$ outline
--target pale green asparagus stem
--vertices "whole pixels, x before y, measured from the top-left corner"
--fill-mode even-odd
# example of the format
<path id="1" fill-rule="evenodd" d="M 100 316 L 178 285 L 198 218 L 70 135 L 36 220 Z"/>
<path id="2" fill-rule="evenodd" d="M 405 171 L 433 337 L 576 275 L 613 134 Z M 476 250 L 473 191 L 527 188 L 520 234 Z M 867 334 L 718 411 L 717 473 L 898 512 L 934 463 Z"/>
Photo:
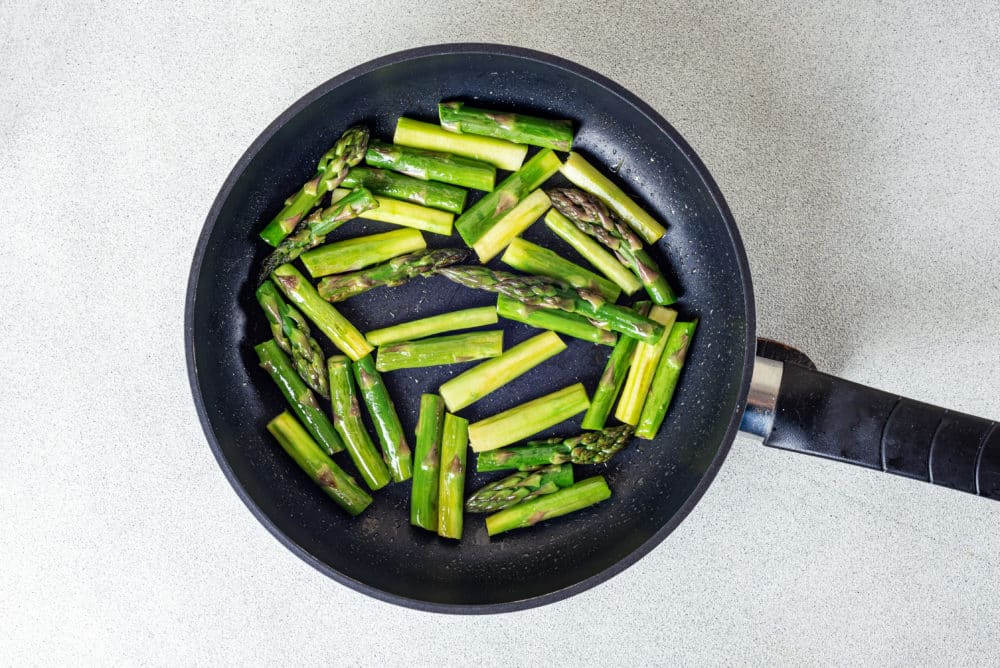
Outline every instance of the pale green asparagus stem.
<path id="1" fill-rule="evenodd" d="M 503 250 L 507 245 L 536 221 L 550 208 L 550 200 L 543 190 L 538 189 L 530 193 L 512 209 L 500 218 L 472 245 L 482 263 L 487 263 Z"/>
<path id="2" fill-rule="evenodd" d="M 520 440 L 556 425 L 586 410 L 590 404 L 582 383 L 577 383 L 557 391 L 527 402 L 469 426 L 469 436 L 472 449 L 477 453 L 502 447 Z"/>
<path id="3" fill-rule="evenodd" d="M 482 161 L 508 171 L 514 171 L 520 168 L 528 150 L 527 146 L 487 137 L 462 135 L 455 134 L 436 125 L 405 118 L 399 118 L 393 140 L 395 144 L 436 151 L 441 151 Z"/>
<path id="4" fill-rule="evenodd" d="M 590 406 L 581 423 L 583 429 L 596 430 L 603 429 L 610 413 L 625 381 L 626 375 L 631 363 L 633 353 L 638 341 L 634 338 L 621 336 L 610 356 L 596 388 Z M 647 315 L 651 306 L 650 302 L 640 302 L 635 305 L 636 310 L 643 315 Z"/>
<path id="5" fill-rule="evenodd" d="M 462 363 L 482 359 L 498 357 L 502 353 L 503 335 L 502 330 L 466 333 L 401 342 L 380 346 L 377 351 L 377 369 L 381 372 L 412 368 L 418 368 Z"/>
<path id="6" fill-rule="evenodd" d="M 544 520 L 555 518 L 590 506 L 610 498 L 611 492 L 603 476 L 595 476 L 579 482 L 570 487 L 558 491 L 506 509 L 487 517 L 486 524 L 488 535 L 493 536 L 514 529 L 532 526 Z"/>
<path id="7" fill-rule="evenodd" d="M 365 337 L 373 345 L 378 346 L 418 339 L 444 332 L 462 329 L 469 329 L 480 326 L 498 323 L 498 316 L 495 308 L 491 306 L 486 306 L 460 310 L 398 324 L 368 332 Z"/>
<path id="8" fill-rule="evenodd" d="M 468 421 L 460 417 L 447 413 L 444 420 L 441 449 L 441 468 L 439 488 L 438 534 L 444 537 L 460 539 L 463 531 L 463 505 L 468 439 Z"/>
<path id="9" fill-rule="evenodd" d="M 608 278 L 615 282 L 626 294 L 631 295 L 643 287 L 638 277 L 593 239 L 577 228 L 570 220 L 554 209 L 550 209 L 547 213 L 544 220 L 547 227 L 571 246 L 585 259 Z"/>
<path id="10" fill-rule="evenodd" d="M 502 294 L 497 299 L 497 312 L 499 316 L 509 320 L 520 322 L 539 329 L 546 329 L 597 344 L 614 346 L 618 335 L 598 326 L 588 319 L 576 314 L 554 309 L 528 305 Z M 598 323 L 605 327 L 607 323 Z"/>
<path id="11" fill-rule="evenodd" d="M 410 521 L 412 525 L 436 532 L 438 528 L 438 507 L 441 460 L 441 447 L 444 419 L 444 405 L 440 396 L 424 393 L 421 397 L 420 410 L 416 431 L 413 480 L 411 491 Z"/>
<path id="12" fill-rule="evenodd" d="M 405 228 L 389 232 L 353 238 L 325 245 L 302 255 L 301 260 L 312 277 L 316 278 L 332 274 L 340 274 L 358 270 L 405 254 L 427 248 L 421 231 Z"/>
<path id="13" fill-rule="evenodd" d="M 607 301 L 616 302 L 621 292 L 621 288 L 611 281 L 565 259 L 553 251 L 521 238 L 514 238 L 509 244 L 500 261 L 522 272 L 554 278 L 577 288 L 600 293 Z"/>
<path id="14" fill-rule="evenodd" d="M 366 210 L 358 214 L 359 218 L 387 223 L 447 236 L 451 234 L 455 214 L 425 206 L 382 196 L 374 196 L 377 206 Z M 332 195 L 332 200 L 337 201 L 349 192 L 343 189 L 336 189 Z M 425 182 L 430 185 L 445 185 Z"/>
<path id="15" fill-rule="evenodd" d="M 633 426 L 637 424 L 644 404 L 659 360 L 669 337 L 664 335 L 655 343 L 651 344 L 640 342 L 634 350 L 630 368 L 614 416 L 620 421 Z M 674 310 L 654 305 L 648 317 L 670 330 L 678 314 Z"/>
<path id="16" fill-rule="evenodd" d="M 676 387 L 697 322 L 675 322 L 670 332 L 663 354 L 662 354 L 636 429 L 636 436 L 645 439 L 653 439 L 659 430 L 668 409 Z"/>

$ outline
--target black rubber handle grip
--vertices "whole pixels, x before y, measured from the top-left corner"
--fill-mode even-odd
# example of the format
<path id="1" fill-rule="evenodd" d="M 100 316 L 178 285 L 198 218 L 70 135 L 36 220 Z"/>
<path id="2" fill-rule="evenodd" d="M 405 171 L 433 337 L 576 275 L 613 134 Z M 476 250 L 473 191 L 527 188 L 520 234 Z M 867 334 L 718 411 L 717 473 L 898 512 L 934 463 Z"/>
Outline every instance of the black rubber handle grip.
<path id="1" fill-rule="evenodd" d="M 776 405 L 774 425 L 765 445 L 824 457 L 921 480 L 994 499 L 1000 500 L 1000 426 L 992 421 L 918 402 L 792 364 L 785 363 Z"/>

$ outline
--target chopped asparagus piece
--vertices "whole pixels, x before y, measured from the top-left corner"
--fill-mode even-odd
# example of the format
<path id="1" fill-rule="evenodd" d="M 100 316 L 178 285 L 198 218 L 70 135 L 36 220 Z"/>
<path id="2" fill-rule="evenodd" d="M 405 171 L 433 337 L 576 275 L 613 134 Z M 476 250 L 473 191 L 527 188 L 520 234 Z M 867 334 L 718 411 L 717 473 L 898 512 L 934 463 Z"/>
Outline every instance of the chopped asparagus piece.
<path id="1" fill-rule="evenodd" d="M 645 439 L 653 439 L 657 434 L 668 409 L 676 387 L 697 322 L 675 322 L 670 331 L 665 348 L 662 354 L 636 429 L 636 436 Z"/>
<path id="2" fill-rule="evenodd" d="M 568 120 L 552 120 L 522 114 L 494 111 L 470 107 L 461 102 L 441 102 L 438 107 L 441 126 L 447 130 L 458 133 L 492 137 L 522 144 L 528 144 L 563 151 L 571 151 L 573 135 L 572 123 Z"/>
<path id="3" fill-rule="evenodd" d="M 621 336 L 610 356 L 596 388 L 590 406 L 581 423 L 583 429 L 603 429 L 607 419 L 624 383 L 627 372 L 631 364 L 632 356 L 638 341 L 634 338 Z M 635 304 L 636 310 L 644 315 L 648 314 L 651 305 L 648 301 Z"/>
<path id="4" fill-rule="evenodd" d="M 417 179 L 391 171 L 364 167 L 352 167 L 341 184 L 347 188 L 363 187 L 368 189 L 376 195 L 401 200 L 458 214 L 464 207 L 467 191 L 461 188 L 447 184 Z"/>
<path id="5" fill-rule="evenodd" d="M 394 258 L 384 263 L 352 273 L 330 276 L 319 281 L 318 293 L 322 298 L 330 302 L 339 302 L 381 286 L 390 287 L 399 286 L 417 277 L 434 275 L 443 267 L 467 260 L 471 253 L 464 249 L 447 248 L 421 251 Z"/>
<path id="6" fill-rule="evenodd" d="M 302 255 L 301 260 L 312 277 L 316 278 L 332 274 L 340 274 L 358 270 L 408 253 L 425 249 L 426 243 L 420 231 L 406 228 L 388 232 L 353 238 L 325 245 Z"/>
<path id="7" fill-rule="evenodd" d="M 576 314 L 560 310 L 528 305 L 502 294 L 497 299 L 497 312 L 500 317 L 524 323 L 536 328 L 549 330 L 602 345 L 614 346 L 617 339 L 616 334 L 596 326 L 588 319 Z"/>
<path id="8" fill-rule="evenodd" d="M 438 534 L 444 537 L 460 539 L 463 531 L 463 503 L 468 442 L 468 421 L 460 417 L 447 413 L 444 418 L 441 448 L 441 467 L 439 489 Z"/>
<path id="9" fill-rule="evenodd" d="M 390 482 L 390 475 L 363 422 L 348 357 L 339 355 L 329 357 L 328 363 L 333 419 L 334 425 L 340 435 L 355 466 L 370 489 L 375 490 L 382 488 Z"/>
<path id="10" fill-rule="evenodd" d="M 265 314 L 275 341 L 290 356 L 299 375 L 310 387 L 314 392 L 325 398 L 329 397 L 325 356 L 319 344 L 312 336 L 307 320 L 299 311 L 286 302 L 273 282 L 268 279 L 257 288 L 256 297 Z"/>
<path id="11" fill-rule="evenodd" d="M 629 442 L 634 432 L 632 425 L 621 425 L 599 431 L 587 431 L 571 437 L 559 437 L 536 441 L 529 441 L 526 445 L 502 448 L 479 454 L 477 461 L 477 471 L 482 472 L 507 469 L 534 470 L 544 466 L 570 462 L 574 464 L 597 464 L 607 462 Z"/>
<path id="12" fill-rule="evenodd" d="M 541 189 L 533 191 L 523 199 L 513 208 L 496 221 L 480 238 L 473 246 L 481 262 L 487 263 L 498 254 L 516 237 L 523 232 L 542 216 L 550 207 L 549 197 Z"/>
<path id="13" fill-rule="evenodd" d="M 547 227 L 571 246 L 593 266 L 614 282 L 628 295 L 632 295 L 642 287 L 642 283 L 635 274 L 626 267 L 598 243 L 578 229 L 571 221 L 554 209 L 550 209 L 547 213 L 544 220 Z"/>
<path id="14" fill-rule="evenodd" d="M 539 496 L 550 494 L 573 484 L 573 465 L 568 464 L 553 465 L 530 471 L 520 471 L 480 489 L 467 499 L 465 508 L 468 512 L 479 513 L 495 512 Z"/>
<path id="15" fill-rule="evenodd" d="M 442 182 L 464 187 L 487 191 L 493 190 L 497 168 L 490 164 L 458 155 L 372 141 L 369 145 L 366 155 L 366 163 L 371 166 L 386 169 L 390 169 L 418 179 Z"/>
<path id="16" fill-rule="evenodd" d="M 389 344 L 378 348 L 376 368 L 381 372 L 403 369 L 455 364 L 481 359 L 498 357 L 502 352 L 503 334 L 501 330 L 465 333 Z"/>
<path id="17" fill-rule="evenodd" d="M 381 444 L 383 456 L 394 482 L 401 482 L 410 478 L 412 474 L 412 455 L 393 402 L 383 381 L 372 360 L 372 356 L 368 355 L 355 361 L 353 367 L 354 375 Z"/>
<path id="18" fill-rule="evenodd" d="M 440 396 L 424 393 L 421 397 L 420 410 L 416 431 L 413 480 L 411 491 L 410 521 L 412 525 L 436 532 L 438 528 L 438 504 L 440 480 L 441 449 L 444 419 L 444 405 Z"/>
<path id="19" fill-rule="evenodd" d="M 634 350 L 630 368 L 614 416 L 620 421 L 633 426 L 637 424 L 659 360 L 668 340 L 668 336 L 663 336 L 654 344 L 640 342 Z M 669 330 L 678 316 L 675 310 L 654 305 L 650 312 L 650 318 L 659 323 Z"/>
<path id="20" fill-rule="evenodd" d="M 529 147 L 502 140 L 478 136 L 458 135 L 436 125 L 405 118 L 399 118 L 393 140 L 395 144 L 430 150 L 447 152 L 485 162 L 504 170 L 515 171 L 521 167 Z"/>
<path id="21" fill-rule="evenodd" d="M 544 430 L 572 417 L 588 409 L 589 401 L 582 383 L 578 383 L 530 401 L 470 425 L 469 434 L 472 449 L 477 452 L 481 452 L 498 448 L 510 444 Z"/>
<path id="22" fill-rule="evenodd" d="M 368 332 L 365 337 L 373 345 L 379 346 L 416 339 L 453 330 L 466 329 L 498 323 L 498 316 L 495 308 L 491 306 L 486 306 L 460 310 L 398 324 Z"/>
<path id="23" fill-rule="evenodd" d="M 549 277 L 563 282 L 577 288 L 599 293 L 608 301 L 615 302 L 621 293 L 621 288 L 611 281 L 565 259 L 553 251 L 520 238 L 515 238 L 509 244 L 500 261 L 522 272 Z"/>
<path id="24" fill-rule="evenodd" d="M 377 206 L 358 213 L 357 217 L 401 226 L 447 236 L 451 234 L 454 214 L 444 211 L 387 197 L 374 196 L 374 200 Z M 332 200 L 336 202 L 349 191 L 342 189 L 337 189 L 331 194 Z"/>
<path id="25" fill-rule="evenodd" d="M 506 509 L 487 517 L 486 524 L 488 535 L 493 536 L 514 529 L 531 526 L 541 521 L 561 516 L 590 506 L 610 498 L 611 492 L 603 476 L 594 476 L 551 494 L 539 497 L 524 503 Z"/>

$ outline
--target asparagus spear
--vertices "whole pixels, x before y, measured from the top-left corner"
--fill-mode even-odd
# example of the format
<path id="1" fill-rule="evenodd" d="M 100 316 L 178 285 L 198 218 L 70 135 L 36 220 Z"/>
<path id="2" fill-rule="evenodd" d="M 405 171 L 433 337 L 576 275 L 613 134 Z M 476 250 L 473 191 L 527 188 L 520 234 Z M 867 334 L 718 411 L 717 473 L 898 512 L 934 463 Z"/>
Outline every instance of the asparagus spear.
<path id="1" fill-rule="evenodd" d="M 339 355 L 329 357 L 328 364 L 334 426 L 340 435 L 355 466 L 370 489 L 375 490 L 382 488 L 390 482 L 390 474 L 363 423 L 348 357 Z"/>
<path id="2" fill-rule="evenodd" d="M 348 239 L 328 244 L 303 254 L 301 259 L 306 268 L 314 278 L 332 274 L 339 274 L 354 271 L 408 253 L 425 249 L 426 243 L 420 231 L 406 228 L 383 233 Z"/>
<path id="3" fill-rule="evenodd" d="M 571 151 L 573 135 L 572 123 L 568 120 L 552 120 L 521 114 L 492 111 L 470 107 L 460 101 L 439 103 L 438 108 L 441 126 L 447 130 L 458 133 L 492 137 L 522 144 L 528 144 L 563 151 Z"/>
<path id="4" fill-rule="evenodd" d="M 620 392 L 631 363 L 633 353 L 638 341 L 634 338 L 622 336 L 619 340 L 609 358 L 594 393 L 590 406 L 580 425 L 585 429 L 602 429 Z M 640 302 L 635 305 L 636 310 L 644 315 L 648 314 L 650 307 L 650 302 Z"/>
<path id="5" fill-rule="evenodd" d="M 544 220 L 547 227 L 571 246 L 592 265 L 617 284 L 627 295 L 632 295 L 642 287 L 641 281 L 627 268 L 595 241 L 587 235 L 582 232 L 571 222 L 555 209 L 550 209 L 547 213 Z"/>
<path id="6" fill-rule="evenodd" d="M 318 285 L 319 295 L 328 302 L 340 302 L 379 286 L 393 287 L 401 285 L 414 278 L 432 275 L 442 268 L 468 259 L 470 253 L 466 250 L 451 248 L 422 251 L 394 258 L 385 263 L 356 272 L 328 277 L 321 280 Z"/>
<path id="7" fill-rule="evenodd" d="M 349 168 L 358 164 L 365 155 L 369 136 L 369 130 L 362 126 L 355 126 L 345 131 L 332 148 L 322 156 L 318 164 L 315 176 L 294 195 L 288 199 L 282 209 L 259 235 L 272 246 L 277 246 L 286 236 L 292 232 L 308 212 L 316 206 L 324 194 L 338 186 L 342 181 Z"/>
<path id="8" fill-rule="evenodd" d="M 449 380 L 441 385 L 439 391 L 450 411 L 455 412 L 475 402 L 506 384 L 565 349 L 567 345 L 553 332 L 547 331 L 512 347 L 498 357 L 480 364 Z"/>
<path id="9" fill-rule="evenodd" d="M 554 207 L 577 226 L 579 230 L 593 237 L 612 250 L 621 263 L 631 268 L 640 279 L 651 299 L 658 305 L 667 305 L 676 301 L 675 294 L 643 247 L 642 242 L 627 225 L 611 213 L 601 200 L 580 190 L 572 189 L 557 189 L 548 192 Z"/>
<path id="10" fill-rule="evenodd" d="M 608 301 L 615 302 L 621 293 L 621 288 L 613 282 L 565 259 L 553 251 L 520 238 L 515 238 L 509 244 L 500 261 L 522 272 L 549 277 L 563 282 L 573 287 L 599 293 Z"/>
<path id="11" fill-rule="evenodd" d="M 467 196 L 467 190 L 447 184 L 422 180 L 385 170 L 362 167 L 352 167 L 341 184 L 347 188 L 365 187 L 375 194 L 455 213 L 461 213 Z"/>
<path id="12" fill-rule="evenodd" d="M 520 169 L 509 176 L 493 191 L 485 195 L 462 214 L 455 222 L 455 227 L 468 245 L 472 246 L 505 214 L 512 209 L 533 190 L 537 188 L 556 172 L 561 164 L 559 158 L 549 149 L 543 149 L 524 164 Z"/>
<path id="13" fill-rule="evenodd" d="M 520 471 L 480 489 L 467 499 L 465 508 L 468 512 L 477 513 L 494 512 L 543 495 L 550 494 L 573 484 L 573 470 L 571 464 L 549 466 L 531 471 Z"/>
<path id="14" fill-rule="evenodd" d="M 441 470 L 439 482 L 438 534 L 444 537 L 461 539 L 463 527 L 463 502 L 468 441 L 468 420 L 449 413 L 445 415 L 441 444 Z"/>
<path id="15" fill-rule="evenodd" d="M 436 234 L 451 235 L 454 214 L 444 211 L 386 197 L 374 197 L 378 206 L 360 213 L 358 217 L 425 231 Z M 350 191 L 343 189 L 336 189 L 332 194 L 333 201 L 337 201 Z M 452 187 L 442 184 L 431 184 L 446 187 Z M 410 178 L 400 175 L 396 175 L 402 178 Z"/>
<path id="16" fill-rule="evenodd" d="M 502 294 L 498 296 L 496 309 L 499 316 L 541 329 L 545 329 L 602 345 L 615 345 L 617 338 L 613 332 L 600 328 L 587 319 L 579 315 L 555 309 L 527 305 L 517 300 Z"/>
<path id="17" fill-rule="evenodd" d="M 401 342 L 378 347 L 376 368 L 381 372 L 403 369 L 455 364 L 481 359 L 498 357 L 502 353 L 503 341 L 503 330 L 466 333 Z"/>
<path id="18" fill-rule="evenodd" d="M 412 463 L 411 452 L 393 402 L 383 381 L 369 354 L 355 361 L 353 367 L 355 378 L 381 443 L 383 455 L 394 482 L 401 482 L 412 476 Z"/>
<path id="19" fill-rule="evenodd" d="M 290 355 L 298 374 L 316 393 L 325 398 L 329 397 L 329 392 L 325 367 L 325 356 L 321 348 L 312 336 L 308 323 L 303 315 L 284 300 L 273 282 L 267 281 L 258 286 L 256 297 L 266 316 L 274 339 L 281 349 Z"/>
<path id="20" fill-rule="evenodd" d="M 327 455 L 292 415 L 285 411 L 269 422 L 267 428 L 281 446 L 325 493 L 352 516 L 358 516 L 373 500 L 358 484 L 331 459 Z"/>
<path id="21" fill-rule="evenodd" d="M 393 140 L 395 144 L 450 153 L 488 163 L 505 170 L 514 171 L 518 169 L 524 160 L 528 147 L 497 139 L 478 136 L 457 135 L 436 125 L 405 118 L 399 118 L 397 124 Z"/>
<path id="22" fill-rule="evenodd" d="M 564 438 L 560 437 L 536 441 L 529 441 L 527 445 L 503 448 L 482 453 L 477 457 L 477 472 L 513 469 L 524 471 L 537 469 L 544 466 L 567 463 L 586 465 L 606 463 L 629 442 L 634 432 L 632 425 L 620 425 L 600 431 L 586 431 L 572 437 Z"/>
<path id="23" fill-rule="evenodd" d="M 580 382 L 557 391 L 530 401 L 470 425 L 469 434 L 472 449 L 477 452 L 487 451 L 505 446 L 551 427 L 587 409 L 589 404 L 586 392 Z"/>
<path id="24" fill-rule="evenodd" d="M 345 354 L 352 359 L 357 359 L 371 352 L 372 348 L 356 328 L 330 304 L 324 301 L 316 290 L 294 266 L 286 264 L 275 269 L 271 278 L 288 299 L 299 307 L 304 314 L 308 318 Z"/>
<path id="25" fill-rule="evenodd" d="M 453 154 L 371 141 L 365 157 L 367 164 L 374 167 L 393 170 L 418 179 L 442 182 L 464 187 L 487 191 L 493 190 L 497 168 L 490 164 Z"/>
<path id="26" fill-rule="evenodd" d="M 496 309 L 491 306 L 484 306 L 460 310 L 398 324 L 368 332 L 365 336 L 370 343 L 377 346 L 417 339 L 451 330 L 466 329 L 497 323 L 498 319 Z"/>
<path id="27" fill-rule="evenodd" d="M 671 329 L 664 351 L 661 357 L 655 374 L 636 429 L 636 436 L 645 439 L 655 438 L 665 416 L 674 393 L 697 322 L 676 322 Z"/>
<path id="28" fill-rule="evenodd" d="M 659 341 L 653 344 L 641 342 L 635 348 L 626 380 L 614 416 L 621 422 L 632 425 L 637 424 L 659 360 L 669 337 L 664 335 Z M 660 323 L 669 330 L 675 321 L 677 314 L 674 310 L 654 305 L 650 312 L 650 318 Z"/>
<path id="29" fill-rule="evenodd" d="M 273 339 L 255 346 L 261 367 L 265 369 L 277 385 L 290 406 L 312 435 L 329 455 L 345 449 L 333 426 L 321 408 L 315 396 L 296 373 L 287 357 Z"/>
<path id="30" fill-rule="evenodd" d="M 527 229 L 543 214 L 549 209 L 550 203 L 546 194 L 540 190 L 534 190 L 509 211 L 496 221 L 480 238 L 473 246 L 481 262 L 486 263 L 498 254 L 516 237 Z"/>
<path id="31" fill-rule="evenodd" d="M 603 476 L 594 476 L 551 494 L 539 497 L 503 510 L 486 518 L 487 533 L 492 536 L 514 529 L 532 526 L 541 521 L 561 516 L 590 506 L 610 498 L 611 492 Z"/>
<path id="32" fill-rule="evenodd" d="M 444 418 L 444 406 L 440 396 L 424 393 L 421 397 L 420 410 L 416 429 L 415 462 L 411 492 L 411 504 L 410 521 L 412 525 L 436 532 L 438 528 L 438 517 L 439 477 L 441 462 L 441 446 Z"/>
<path id="33" fill-rule="evenodd" d="M 648 243 L 653 244 L 665 234 L 665 228 L 651 216 L 636 202 L 577 153 L 571 152 L 560 171 L 571 182 L 578 187 L 600 198 L 624 220 Z"/>

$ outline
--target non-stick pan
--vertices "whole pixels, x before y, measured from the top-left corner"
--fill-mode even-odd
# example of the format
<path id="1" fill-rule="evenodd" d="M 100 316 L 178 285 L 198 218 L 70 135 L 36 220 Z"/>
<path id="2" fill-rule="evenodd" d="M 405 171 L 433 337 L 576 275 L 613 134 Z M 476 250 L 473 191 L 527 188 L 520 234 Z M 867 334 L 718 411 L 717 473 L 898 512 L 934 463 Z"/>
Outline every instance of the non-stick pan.
<path id="1" fill-rule="evenodd" d="M 540 605 L 572 595 L 615 575 L 652 549 L 682 521 L 714 478 L 741 424 L 768 445 L 811 453 L 1000 499 L 1000 432 L 994 423 L 904 399 L 821 374 L 782 352 L 777 361 L 756 357 L 754 301 L 747 261 L 737 228 L 719 190 L 695 153 L 661 116 L 622 87 L 576 64 L 542 53 L 497 45 L 463 44 L 420 48 L 377 59 L 337 76 L 299 100 L 264 131 L 234 167 L 210 210 L 194 258 L 187 294 L 185 332 L 188 367 L 195 403 L 211 448 L 230 483 L 257 518 L 289 549 L 333 579 L 383 600 L 427 610 L 468 613 L 498 612 Z M 266 250 L 256 234 L 292 192 L 313 173 L 317 159 L 346 126 L 367 123 L 376 137 L 389 138 L 399 115 L 434 120 L 437 100 L 458 99 L 574 120 L 578 131 L 576 148 L 608 170 L 670 229 L 654 252 L 681 293 L 680 311 L 701 319 L 673 405 L 656 441 L 637 441 L 609 464 L 591 468 L 606 475 L 614 496 L 602 505 L 490 540 L 478 518 L 468 517 L 462 542 L 445 540 L 408 525 L 408 483 L 386 487 L 361 517 L 352 520 L 325 497 L 267 435 L 264 424 L 285 407 L 281 396 L 258 366 L 251 346 L 270 337 L 253 297 L 255 271 Z M 374 291 L 345 303 L 343 312 L 363 330 L 456 308 L 490 303 L 490 296 L 457 286 L 439 277 Z M 579 380 L 592 392 L 609 349 L 570 339 L 567 351 L 461 413 L 472 421 Z M 432 392 L 461 366 L 386 373 L 386 380 L 405 426 L 413 433 L 420 392 Z M 508 346 L 532 335 L 527 327 L 501 320 Z M 536 224 L 528 233 L 572 258 L 574 253 Z M 338 232 L 350 236 L 384 229 L 380 224 L 353 221 Z M 490 478 L 470 473 L 470 490 Z M 551 429 L 552 434 L 573 432 L 572 422 Z M 432 246 L 456 243 L 427 234 Z"/>

